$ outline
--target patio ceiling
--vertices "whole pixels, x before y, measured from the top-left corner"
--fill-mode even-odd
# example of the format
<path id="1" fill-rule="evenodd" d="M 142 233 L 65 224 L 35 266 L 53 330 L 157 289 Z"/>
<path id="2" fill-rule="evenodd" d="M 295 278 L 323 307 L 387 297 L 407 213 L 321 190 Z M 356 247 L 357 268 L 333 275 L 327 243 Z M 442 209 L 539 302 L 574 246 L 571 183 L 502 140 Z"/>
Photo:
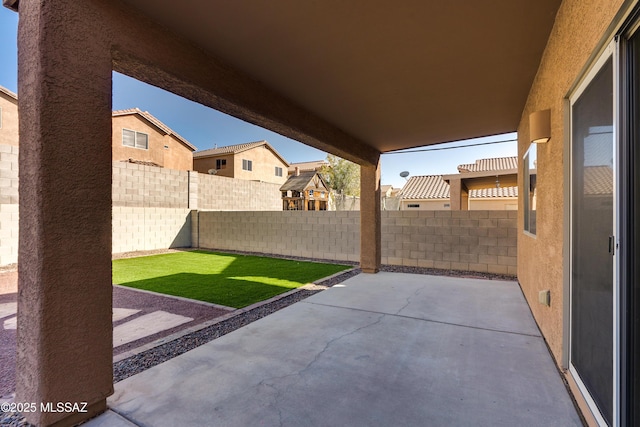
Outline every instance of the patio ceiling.
<path id="1" fill-rule="evenodd" d="M 561 0 L 502 0 L 453 2 L 414 0 L 394 2 L 380 0 L 318 1 L 280 0 L 276 1 L 124 0 L 161 25 L 298 106 L 304 111 L 381 152 L 515 131 L 556 15 Z"/>

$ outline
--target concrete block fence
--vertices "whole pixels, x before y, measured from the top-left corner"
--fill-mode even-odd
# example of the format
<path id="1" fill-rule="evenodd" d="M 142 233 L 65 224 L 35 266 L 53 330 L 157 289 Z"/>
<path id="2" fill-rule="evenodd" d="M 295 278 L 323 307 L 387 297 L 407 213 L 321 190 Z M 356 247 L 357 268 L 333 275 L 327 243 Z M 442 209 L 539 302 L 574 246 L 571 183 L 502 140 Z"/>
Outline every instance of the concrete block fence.
<path id="1" fill-rule="evenodd" d="M 112 248 L 114 253 L 180 247 L 195 247 L 301 256 L 328 260 L 359 261 L 360 237 L 360 213 L 356 211 L 282 211 L 278 185 L 120 162 L 113 162 Z M 517 245 L 516 211 L 382 211 L 382 264 L 474 271 L 516 275 Z M 0 144 L 0 265 L 17 263 L 18 233 L 18 148 Z"/>
<path id="2" fill-rule="evenodd" d="M 517 259 L 517 211 L 383 211 L 382 216 L 382 264 L 434 268 L 516 275 Z M 331 260 L 358 261 L 360 240 L 360 212 L 337 212 L 333 211 L 311 212 L 282 211 L 278 212 L 192 212 L 192 244 L 199 247 L 308 257 Z"/>

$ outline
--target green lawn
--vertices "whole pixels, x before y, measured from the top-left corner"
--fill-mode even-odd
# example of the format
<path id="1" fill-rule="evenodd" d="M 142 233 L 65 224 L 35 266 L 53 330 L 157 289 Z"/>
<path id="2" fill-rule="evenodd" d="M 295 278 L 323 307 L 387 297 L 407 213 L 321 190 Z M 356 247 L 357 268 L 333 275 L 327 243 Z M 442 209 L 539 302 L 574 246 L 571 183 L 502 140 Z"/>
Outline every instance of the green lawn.
<path id="1" fill-rule="evenodd" d="M 136 288 L 238 308 L 244 307 L 341 271 L 351 268 L 350 266 L 299 261 L 253 256 L 202 251 L 189 251 L 117 260 L 113 261 L 113 283 Z"/>

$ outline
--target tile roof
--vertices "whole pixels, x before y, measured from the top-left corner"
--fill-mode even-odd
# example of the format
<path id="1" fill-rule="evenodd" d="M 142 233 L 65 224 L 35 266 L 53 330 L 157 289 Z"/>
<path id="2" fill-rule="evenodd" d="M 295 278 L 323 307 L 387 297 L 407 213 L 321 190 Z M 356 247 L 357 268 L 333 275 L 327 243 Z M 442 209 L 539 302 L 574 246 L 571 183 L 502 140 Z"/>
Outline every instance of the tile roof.
<path id="1" fill-rule="evenodd" d="M 302 171 L 319 170 L 323 166 L 329 163 L 325 160 L 318 160 L 316 161 L 300 162 L 294 163 L 290 163 L 288 171 L 290 172 L 294 172 L 297 166 L 302 173 Z"/>
<path id="2" fill-rule="evenodd" d="M 449 199 L 449 184 L 444 181 L 441 175 L 429 175 L 427 176 L 411 176 L 402 189 L 402 199 Z"/>
<path id="3" fill-rule="evenodd" d="M 162 166 L 154 162 L 148 161 L 134 160 L 136 159 L 128 158 L 130 159 L 121 160 L 121 162 L 130 163 L 135 164 L 149 166 L 160 167 Z"/>
<path id="4" fill-rule="evenodd" d="M 503 187 L 495 188 L 497 187 L 478 189 L 474 189 L 469 191 L 469 198 L 495 198 L 518 197 L 518 186 L 512 186 L 510 187 Z"/>
<path id="5" fill-rule="evenodd" d="M 280 191 L 303 191 L 308 185 L 311 180 L 317 175 L 324 184 L 324 180 L 322 179 L 321 175 L 314 171 L 306 171 L 304 172 L 300 172 L 299 176 L 292 175 L 288 178 L 286 182 L 280 187 Z"/>
<path id="6" fill-rule="evenodd" d="M 193 153 L 194 158 L 200 158 L 217 156 L 227 154 L 237 154 L 244 151 L 258 147 L 264 146 L 273 152 L 281 161 L 287 165 L 289 164 L 265 139 L 260 141 L 245 143 L 203 150 Z"/>
<path id="7" fill-rule="evenodd" d="M 0 86 L 0 92 L 1 92 L 9 96 L 15 100 L 17 100 L 17 94 L 2 86 Z"/>
<path id="8" fill-rule="evenodd" d="M 457 166 L 459 173 L 472 172 L 494 171 L 501 170 L 517 169 L 518 159 L 516 155 L 511 157 L 493 158 L 482 159 L 476 160 L 474 164 L 462 164 Z"/>
<path id="9" fill-rule="evenodd" d="M 134 114 L 138 114 L 139 115 L 168 135 L 172 135 L 181 142 L 193 151 L 197 150 L 197 148 L 185 139 L 163 123 L 147 111 L 143 111 L 138 108 L 130 108 L 132 109 L 118 110 L 113 111 L 112 116 L 115 117 Z"/>
<path id="10" fill-rule="evenodd" d="M 584 195 L 613 195 L 613 171 L 611 167 L 607 166 L 589 166 L 584 168 Z"/>
<path id="11" fill-rule="evenodd" d="M 409 179 L 402 190 L 402 198 L 405 199 L 423 200 L 428 199 L 446 199 L 450 198 L 450 187 L 448 183 L 443 180 L 441 175 L 431 175 L 427 176 L 414 176 Z M 516 185 L 512 187 L 495 187 L 479 189 L 474 189 L 469 191 L 469 198 L 493 198 L 518 197 L 518 189 Z"/>

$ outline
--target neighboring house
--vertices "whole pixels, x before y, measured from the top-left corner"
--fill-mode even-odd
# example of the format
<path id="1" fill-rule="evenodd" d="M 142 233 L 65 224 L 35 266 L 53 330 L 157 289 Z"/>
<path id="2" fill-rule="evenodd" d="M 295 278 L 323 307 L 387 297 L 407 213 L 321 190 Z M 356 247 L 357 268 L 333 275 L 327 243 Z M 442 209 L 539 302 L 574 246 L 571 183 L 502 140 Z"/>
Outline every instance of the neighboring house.
<path id="1" fill-rule="evenodd" d="M 443 180 L 441 175 L 427 175 L 425 176 L 413 176 L 408 179 L 400 194 L 400 210 L 450 210 L 449 188 L 449 184 Z"/>
<path id="2" fill-rule="evenodd" d="M 282 184 L 287 180 L 288 162 L 265 140 L 204 150 L 193 153 L 193 166 L 196 171 L 203 173 L 209 173 L 232 178 Z"/>
<path id="3" fill-rule="evenodd" d="M 517 178 L 517 157 L 507 157 L 505 158 L 493 158 L 477 160 L 474 164 L 464 164 L 458 166 L 459 174 L 445 175 L 412 176 L 402 189 L 400 206 L 400 210 L 450 210 L 459 201 L 461 210 L 517 210 L 518 199 Z M 457 182 L 464 191 L 463 201 L 453 199 L 450 182 Z"/>
<path id="4" fill-rule="evenodd" d="M 0 87 L 0 144 L 15 146 L 19 146 L 18 129 L 18 116 L 17 95 L 13 92 L 1 86 Z"/>
<path id="5" fill-rule="evenodd" d="M 329 194 L 329 189 L 320 174 L 315 171 L 306 171 L 291 175 L 280 189 L 282 193 L 283 206 L 283 210 L 302 210 L 309 211 L 328 210 Z"/>
<path id="6" fill-rule="evenodd" d="M 512 210 L 517 210 L 518 161 L 516 156 L 510 157 L 479 159 L 474 164 L 463 164 L 458 166 L 458 174 L 443 175 L 443 179 L 450 185 L 450 209 L 455 210 L 478 210 L 482 209 L 497 210 L 507 209 Z"/>
<path id="7" fill-rule="evenodd" d="M 322 167 L 330 165 L 326 160 L 318 160 L 316 161 L 303 162 L 291 163 L 289 166 L 288 171 L 288 175 L 294 175 L 297 169 L 300 172 L 317 171 L 321 171 Z"/>
<path id="8" fill-rule="evenodd" d="M 129 161 L 133 163 L 163 167 L 168 169 L 183 170 L 193 170 L 193 159 L 192 154 L 197 148 L 148 112 L 135 108 L 130 109 L 114 111 L 112 115 L 112 161 Z"/>

